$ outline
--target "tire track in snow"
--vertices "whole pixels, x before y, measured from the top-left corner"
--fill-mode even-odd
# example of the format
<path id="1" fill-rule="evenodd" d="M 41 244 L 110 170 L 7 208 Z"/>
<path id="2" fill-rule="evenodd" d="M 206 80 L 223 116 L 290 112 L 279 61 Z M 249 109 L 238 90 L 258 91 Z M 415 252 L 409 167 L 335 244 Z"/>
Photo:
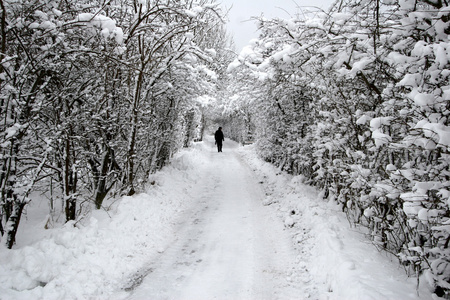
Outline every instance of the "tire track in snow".
<path id="1" fill-rule="evenodd" d="M 214 146 L 210 143 L 211 151 L 206 153 L 209 166 L 203 178 L 195 188 L 197 197 L 195 204 L 190 211 L 185 212 L 184 220 L 180 224 L 173 243 L 153 262 L 147 268 L 148 274 L 133 291 L 128 299 L 293 299 L 303 295 L 302 286 L 294 280 L 296 275 L 295 266 L 298 260 L 290 238 L 285 231 L 280 219 L 275 216 L 272 209 L 262 205 L 264 196 L 261 186 L 257 182 L 248 166 L 241 161 L 233 149 L 224 147 L 224 153 L 215 153 Z"/>

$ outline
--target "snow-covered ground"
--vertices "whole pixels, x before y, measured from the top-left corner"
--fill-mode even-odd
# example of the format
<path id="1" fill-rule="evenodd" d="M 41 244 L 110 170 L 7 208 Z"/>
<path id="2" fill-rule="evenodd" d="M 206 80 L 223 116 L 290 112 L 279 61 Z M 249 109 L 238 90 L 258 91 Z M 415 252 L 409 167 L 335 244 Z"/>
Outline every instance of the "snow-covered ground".
<path id="1" fill-rule="evenodd" d="M 90 216 L 76 223 L 70 223 L 61 228 L 44 230 L 46 205 L 37 200 L 31 203 L 27 219 L 23 219 L 17 243 L 13 250 L 0 249 L 0 299 L 377 299 L 434 299 L 423 283 L 418 287 L 415 279 L 407 277 L 395 259 L 377 251 L 356 228 L 351 228 L 339 208 L 333 204 L 325 202 L 314 188 L 302 184 L 300 176 L 292 177 L 261 161 L 256 157 L 252 146 L 239 147 L 236 143 L 225 141 L 223 153 L 217 153 L 212 141 L 209 137 L 205 142 L 196 143 L 193 148 L 181 152 L 173 160 L 172 164 L 156 174 L 149 180 L 154 182 L 145 193 L 123 198 L 108 205 L 109 210 L 94 211 Z"/>

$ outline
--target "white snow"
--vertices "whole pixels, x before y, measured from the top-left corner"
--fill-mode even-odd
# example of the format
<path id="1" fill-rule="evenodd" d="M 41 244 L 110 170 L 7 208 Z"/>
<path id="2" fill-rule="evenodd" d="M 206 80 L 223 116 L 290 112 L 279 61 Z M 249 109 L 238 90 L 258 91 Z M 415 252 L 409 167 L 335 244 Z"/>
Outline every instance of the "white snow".
<path id="1" fill-rule="evenodd" d="M 357 119 L 356 124 L 362 125 L 366 123 L 366 122 L 371 120 L 372 118 L 366 115 L 363 115 Z"/>
<path id="2" fill-rule="evenodd" d="M 355 75 L 359 72 L 364 70 L 367 66 L 373 62 L 373 59 L 369 57 L 365 57 L 360 60 L 355 62 L 354 62 L 353 66 L 350 72 L 350 74 Z"/>
<path id="3" fill-rule="evenodd" d="M 392 120 L 392 117 L 378 117 L 370 120 L 370 124 L 371 130 L 379 129 L 382 125 L 389 125 Z"/>
<path id="4" fill-rule="evenodd" d="M 117 43 L 121 44 L 123 42 L 124 36 L 123 30 L 120 27 L 116 27 L 116 21 L 106 16 L 102 15 L 95 15 L 91 13 L 80 13 L 77 17 L 73 22 L 84 22 L 88 27 L 92 26 L 100 29 L 101 34 L 105 38 L 113 37 Z"/>
<path id="5" fill-rule="evenodd" d="M 211 48 L 209 49 L 205 49 L 205 52 L 211 56 L 211 57 L 215 58 L 217 55 L 217 51 L 215 49 Z"/>
<path id="6" fill-rule="evenodd" d="M 60 17 L 62 15 L 62 11 L 59 10 L 55 8 L 52 8 L 52 12 L 58 17 Z"/>
<path id="7" fill-rule="evenodd" d="M 401 8 L 401 9 L 406 10 L 412 10 L 414 7 L 415 2 L 411 0 L 399 0 L 398 2 Z"/>
<path id="8" fill-rule="evenodd" d="M 22 125 L 18 123 L 16 123 L 10 127 L 6 128 L 4 132 L 6 133 L 5 140 L 6 140 L 16 135 L 18 132 L 19 131 L 27 126 L 28 125 Z"/>
<path id="9" fill-rule="evenodd" d="M 252 45 L 249 45 L 242 48 L 241 52 L 240 52 L 237 60 L 241 62 L 245 62 L 245 61 L 261 63 L 263 60 L 262 56 L 258 53 L 255 52 Z M 253 41 L 253 43 L 256 43 L 256 41 Z"/>
<path id="10" fill-rule="evenodd" d="M 438 143 L 446 148 L 450 147 L 450 127 L 439 123 L 431 123 L 426 120 L 421 120 L 416 124 L 415 128 L 422 129 L 424 129 L 424 135 L 431 138 L 435 136 L 437 137 Z"/>
<path id="11" fill-rule="evenodd" d="M 48 16 L 47 14 L 40 10 L 35 10 L 34 12 L 34 16 L 35 16 L 43 20 L 48 20 Z"/>
<path id="12" fill-rule="evenodd" d="M 431 46 L 427 43 L 424 41 L 418 41 L 411 52 L 411 54 L 415 56 L 420 57 L 431 55 L 433 51 L 432 46 Z"/>
<path id="13" fill-rule="evenodd" d="M 47 21 L 42 22 L 39 26 L 39 28 L 47 30 L 51 30 L 56 28 L 56 24 L 52 23 L 54 22 Z"/>
<path id="14" fill-rule="evenodd" d="M 392 140 L 392 138 L 388 135 L 383 133 L 378 129 L 372 131 L 372 138 L 374 139 L 376 147 L 380 147 L 391 142 Z"/>
<path id="15" fill-rule="evenodd" d="M 185 11 L 184 9 L 184 13 L 189 17 L 194 18 L 198 15 L 198 12 L 194 12 L 196 11 L 186 9 Z"/>
<path id="16" fill-rule="evenodd" d="M 370 124 L 371 129 L 372 133 L 372 138 L 374 139 L 376 147 L 379 147 L 389 143 L 392 139 L 390 136 L 382 132 L 380 128 L 384 125 L 389 125 L 392 119 L 391 117 L 379 117 L 371 119 Z M 358 121 L 360 121 L 359 118 Z"/>
<path id="17" fill-rule="evenodd" d="M 235 59 L 234 61 L 229 64 L 227 68 L 227 72 L 231 72 L 241 65 L 241 64 L 238 59 Z"/>
<path id="18" fill-rule="evenodd" d="M 29 27 L 30 29 L 34 29 L 39 28 L 40 24 L 38 22 L 34 22 L 30 24 Z"/>
<path id="19" fill-rule="evenodd" d="M 225 140 L 223 153 L 217 153 L 212 138 L 208 139 L 176 155 L 171 165 L 152 175 L 147 192 L 105 203 L 108 210 L 94 211 L 77 222 L 71 222 L 59 228 L 45 230 L 46 216 L 46 201 L 35 198 L 28 207 L 28 217 L 22 220 L 17 245 L 11 250 L 0 248 L 0 299 L 330 299 L 432 299 L 431 294 L 421 283 L 416 291 L 416 279 L 407 277 L 395 258 L 378 251 L 356 227 L 351 229 L 339 206 L 322 199 L 320 193 L 312 187 L 304 185 L 301 176 L 291 176 L 258 159 L 252 146 L 239 147 L 235 142 Z M 419 216 L 430 218 L 434 212 L 421 212 Z"/>
<path id="20" fill-rule="evenodd" d="M 210 104 L 214 102 L 215 100 L 215 98 L 208 95 L 204 95 L 196 98 L 196 102 L 197 102 L 202 106 L 200 107 L 205 107 Z"/>
<path id="21" fill-rule="evenodd" d="M 431 94 L 421 93 L 417 93 L 414 97 L 413 99 L 416 105 L 420 106 L 424 106 L 431 105 L 435 102 L 435 96 Z"/>

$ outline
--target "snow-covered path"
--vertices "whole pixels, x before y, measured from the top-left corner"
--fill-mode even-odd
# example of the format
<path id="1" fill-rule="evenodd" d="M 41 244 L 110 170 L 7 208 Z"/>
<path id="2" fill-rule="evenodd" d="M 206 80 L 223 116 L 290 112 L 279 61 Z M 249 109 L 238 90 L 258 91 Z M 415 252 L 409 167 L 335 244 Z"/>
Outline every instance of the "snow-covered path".
<path id="1" fill-rule="evenodd" d="M 79 221 L 44 229 L 47 199 L 37 200 L 29 204 L 30 215 L 43 217 L 23 219 L 21 239 L 13 250 L 0 247 L 0 300 L 32 299 L 77 300 L 91 299 L 106 300 L 122 300 L 173 299 L 180 300 L 241 299 L 384 300 L 422 300 L 435 299 L 423 275 L 418 286 L 415 277 L 408 278 L 395 257 L 378 251 L 360 229 L 350 227 L 342 210 L 334 201 L 323 200 L 316 188 L 303 184 L 301 176 L 292 176 L 259 159 L 252 146 L 240 147 L 235 142 L 225 141 L 223 153 L 217 153 L 211 137 L 204 141 L 177 153 L 170 164 L 150 177 L 148 189 L 143 193 L 111 200 L 104 210 L 87 211 Z"/>
<path id="2" fill-rule="evenodd" d="M 292 239 L 286 234 L 282 221 L 275 216 L 270 208 L 262 205 L 264 194 L 261 186 L 251 171 L 230 146 L 224 145 L 224 152 L 218 154 L 210 141 L 208 157 L 208 166 L 196 187 L 194 194 L 198 195 L 194 207 L 186 212 L 177 230 L 175 241 L 151 264 L 149 273 L 138 287 L 134 291 L 129 299 L 295 299 L 299 294 L 297 286 L 289 281 L 290 264 L 298 258 L 292 246 Z"/>

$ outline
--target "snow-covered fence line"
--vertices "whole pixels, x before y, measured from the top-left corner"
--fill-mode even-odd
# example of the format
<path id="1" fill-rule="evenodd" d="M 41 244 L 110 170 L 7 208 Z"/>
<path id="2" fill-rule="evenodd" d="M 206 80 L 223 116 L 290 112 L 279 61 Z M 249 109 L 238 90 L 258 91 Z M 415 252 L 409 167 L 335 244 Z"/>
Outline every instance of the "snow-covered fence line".
<path id="1" fill-rule="evenodd" d="M 449 52 L 450 46 L 448 24 L 449 10 L 446 4 L 423 1 L 373 1 L 369 2 L 351 1 L 346 4 L 338 2 L 327 12 L 316 12 L 303 18 L 269 20 L 262 18 L 258 20 L 263 35 L 243 50 L 229 69 L 240 78 L 235 88 L 239 97 L 229 100 L 234 105 L 234 117 L 242 119 L 241 106 L 249 111 L 252 122 L 256 127 L 254 134 L 262 158 L 291 173 L 304 175 L 309 183 L 323 189 L 326 196 L 340 204 L 352 223 L 363 225 L 369 229 L 369 237 L 376 246 L 396 255 L 409 274 L 427 281 L 439 296 L 445 296 L 450 289 L 450 217 L 449 94 Z M 242 96 L 242 91 L 251 91 L 246 96 Z"/>

